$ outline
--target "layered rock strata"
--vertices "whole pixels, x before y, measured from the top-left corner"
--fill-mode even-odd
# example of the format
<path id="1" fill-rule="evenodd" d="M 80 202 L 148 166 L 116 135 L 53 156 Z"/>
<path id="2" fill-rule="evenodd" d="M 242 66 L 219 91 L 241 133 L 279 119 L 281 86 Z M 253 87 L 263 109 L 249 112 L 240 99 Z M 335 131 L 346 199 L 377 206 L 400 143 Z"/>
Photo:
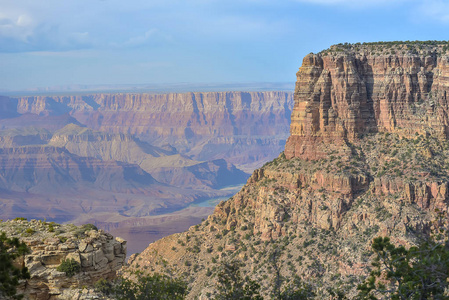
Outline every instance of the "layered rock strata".
<path id="1" fill-rule="evenodd" d="M 379 45 L 372 46 L 366 45 L 333 46 L 329 50 L 306 56 L 297 74 L 297 81 L 294 97 L 295 101 L 289 138 L 285 148 L 286 158 L 299 157 L 306 159 L 318 159 L 324 156 L 322 143 L 341 143 L 359 138 L 361 135 L 372 132 L 401 132 L 409 136 L 416 133 L 422 133 L 429 130 L 442 137 L 448 137 L 448 113 L 449 105 L 447 95 L 449 91 L 449 55 L 443 49 L 444 45 L 423 45 L 418 53 L 412 46 L 405 44 L 397 44 L 387 49 Z"/>
<path id="2" fill-rule="evenodd" d="M 46 300 L 53 299 L 82 299 L 82 290 L 92 288 L 99 279 L 112 279 L 116 277 L 116 272 L 124 265 L 127 251 L 127 242 L 120 238 L 115 238 L 109 233 L 86 226 L 77 227 L 73 225 L 62 225 L 34 220 L 29 221 L 23 220 L 13 220 L 0 223 L 0 230 L 6 233 L 10 237 L 16 237 L 25 242 L 30 250 L 30 253 L 19 259 L 16 263 L 27 267 L 30 273 L 31 278 L 21 283 L 18 290 L 20 294 L 24 294 L 26 299 Z M 73 260 L 80 266 L 79 272 L 70 277 L 64 272 L 56 270 L 63 260 Z M 88 299 L 90 295 L 85 295 L 84 299 Z"/>
<path id="3" fill-rule="evenodd" d="M 238 165 L 244 165 L 267 160 L 277 156 L 281 151 L 287 137 L 291 111 L 293 104 L 292 94 L 285 92 L 209 92 L 205 93 L 137 94 L 99 94 L 80 96 L 45 96 L 25 97 L 17 99 L 17 109 L 19 113 L 50 116 L 69 114 L 81 123 L 93 129 L 107 132 L 132 134 L 158 147 L 168 143 L 173 145 L 182 153 L 201 161 L 225 158 Z"/>

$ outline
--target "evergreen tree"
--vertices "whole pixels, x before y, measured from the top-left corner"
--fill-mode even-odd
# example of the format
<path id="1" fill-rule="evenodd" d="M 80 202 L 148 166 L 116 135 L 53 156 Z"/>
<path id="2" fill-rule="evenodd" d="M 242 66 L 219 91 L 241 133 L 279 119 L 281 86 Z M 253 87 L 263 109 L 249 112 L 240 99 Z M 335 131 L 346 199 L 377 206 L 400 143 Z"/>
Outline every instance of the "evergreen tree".
<path id="1" fill-rule="evenodd" d="M 253 281 L 248 278 L 243 279 L 240 272 L 240 268 L 244 265 L 240 262 L 234 261 L 232 262 L 226 262 L 222 263 L 221 268 L 217 276 L 217 286 L 216 286 L 218 293 L 214 299 L 219 300 L 229 300 L 233 299 L 248 300 L 261 300 L 263 299 L 260 294 L 260 285 L 254 281 Z"/>
<path id="2" fill-rule="evenodd" d="M 18 268 L 13 264 L 14 260 L 21 256 L 22 256 L 29 252 L 28 248 L 24 242 L 20 242 L 18 238 L 8 238 L 4 232 L 0 232 L 0 298 L 13 299 L 19 299 L 23 298 L 23 295 L 17 295 L 16 287 L 18 286 L 20 279 L 26 279 L 30 278 L 29 272 L 25 266 Z"/>
<path id="3" fill-rule="evenodd" d="M 394 300 L 417 299 L 421 300 L 426 299 L 449 299 L 445 291 L 449 285 L 449 246 L 447 242 L 443 242 L 434 238 L 430 238 L 421 242 L 418 246 L 407 249 L 402 246 L 397 247 L 391 243 L 389 237 L 379 237 L 373 240 L 372 248 L 377 256 L 372 263 L 374 267 L 370 275 L 364 283 L 358 286 L 359 291 L 359 299 L 375 299 L 387 297 Z"/>
<path id="4" fill-rule="evenodd" d="M 164 299 L 179 300 L 184 299 L 187 293 L 187 284 L 180 280 L 172 278 L 166 275 L 157 274 L 143 276 L 139 273 L 135 273 L 138 276 L 136 281 L 125 278 L 120 278 L 114 282 L 110 282 L 106 280 L 101 280 L 95 284 L 97 290 L 114 299 L 123 300 L 160 300 Z"/>

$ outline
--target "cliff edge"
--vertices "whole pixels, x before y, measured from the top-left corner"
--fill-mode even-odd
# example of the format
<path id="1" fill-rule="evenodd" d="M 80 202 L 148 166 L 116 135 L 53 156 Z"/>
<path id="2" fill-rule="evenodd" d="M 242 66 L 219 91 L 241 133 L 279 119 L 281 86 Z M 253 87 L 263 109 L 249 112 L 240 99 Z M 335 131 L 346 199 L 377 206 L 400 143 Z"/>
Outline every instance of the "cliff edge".
<path id="1" fill-rule="evenodd" d="M 310 54 L 305 57 L 302 65 L 297 74 L 297 81 L 294 96 L 294 105 L 290 133 L 285 149 L 286 158 L 298 157 L 306 159 L 324 158 L 325 143 L 342 143 L 355 140 L 368 133 L 385 132 L 393 132 L 406 136 L 427 133 L 446 139 L 449 133 L 448 124 L 449 60 L 446 42 L 427 42 L 427 43 L 405 42 L 354 44 L 340 44 L 316 54 Z"/>

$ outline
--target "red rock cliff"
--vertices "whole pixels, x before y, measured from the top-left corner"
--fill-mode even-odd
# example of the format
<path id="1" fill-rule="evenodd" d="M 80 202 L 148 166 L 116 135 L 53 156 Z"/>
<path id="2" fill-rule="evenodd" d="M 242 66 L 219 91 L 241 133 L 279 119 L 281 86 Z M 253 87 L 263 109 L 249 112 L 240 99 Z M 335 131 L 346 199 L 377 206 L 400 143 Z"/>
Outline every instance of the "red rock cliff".
<path id="1" fill-rule="evenodd" d="M 287 158 L 298 157 L 306 159 L 318 159 L 324 155 L 322 149 L 324 143 L 340 143 L 353 140 L 362 134 L 373 132 L 400 132 L 406 135 L 428 131 L 441 137 L 448 137 L 448 112 L 449 105 L 447 97 L 449 90 L 449 57 L 442 45 L 424 45 L 417 49 L 410 45 L 397 44 L 389 47 L 378 45 L 366 45 L 332 46 L 329 50 L 316 54 L 310 54 L 305 57 L 297 75 L 297 80 L 294 97 L 295 102 L 292 114 L 291 133 L 286 145 L 285 152 Z"/>

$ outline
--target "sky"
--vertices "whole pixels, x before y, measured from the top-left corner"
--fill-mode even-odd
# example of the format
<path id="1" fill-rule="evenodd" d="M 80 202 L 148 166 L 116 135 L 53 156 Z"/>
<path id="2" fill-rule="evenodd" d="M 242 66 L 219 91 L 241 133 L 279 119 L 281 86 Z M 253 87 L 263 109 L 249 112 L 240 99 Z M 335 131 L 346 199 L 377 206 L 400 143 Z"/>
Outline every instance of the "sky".
<path id="1" fill-rule="evenodd" d="M 340 42 L 363 42 L 405 40 L 449 40 L 449 0 L 197 0 L 43 0 L 0 0 L 0 91 L 17 91 L 36 88 L 75 85 L 172 84 L 282 82 L 294 82 L 303 57 L 310 52 L 318 52 Z"/>

